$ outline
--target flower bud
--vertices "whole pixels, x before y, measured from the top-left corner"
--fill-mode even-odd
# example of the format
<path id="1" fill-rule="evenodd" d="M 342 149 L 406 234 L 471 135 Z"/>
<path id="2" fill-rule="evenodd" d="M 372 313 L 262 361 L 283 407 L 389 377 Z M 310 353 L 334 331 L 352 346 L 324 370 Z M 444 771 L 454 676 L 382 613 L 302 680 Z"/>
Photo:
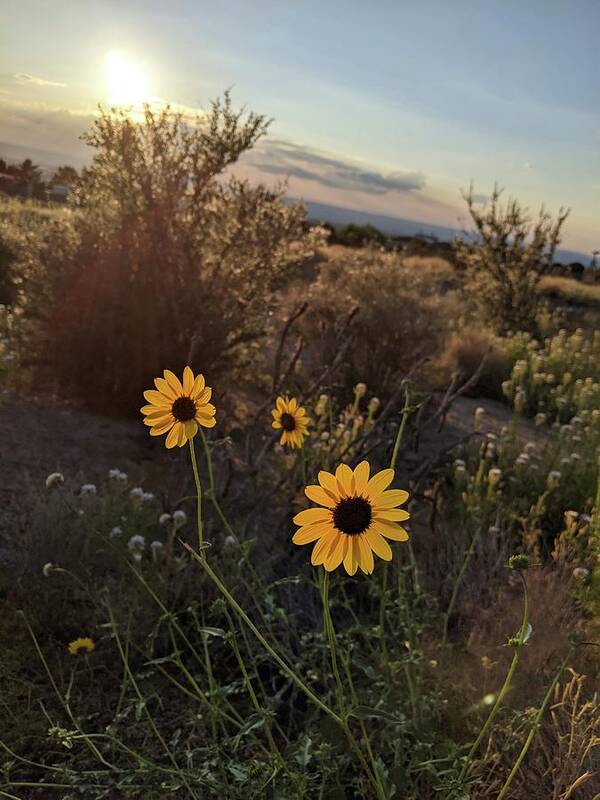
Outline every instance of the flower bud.
<path id="1" fill-rule="evenodd" d="M 47 489 L 51 489 L 64 483 L 64 474 L 57 472 L 55 472 L 48 475 L 46 479 L 45 484 Z"/>
<path id="2" fill-rule="evenodd" d="M 177 529 L 181 527 L 185 524 L 187 520 L 187 516 L 186 512 L 181 509 L 177 509 L 172 515 L 175 528 Z"/>
<path id="3" fill-rule="evenodd" d="M 516 554 L 509 557 L 508 564 L 509 568 L 513 570 L 520 571 L 526 570 L 529 566 L 530 562 L 528 556 L 524 554 Z"/>

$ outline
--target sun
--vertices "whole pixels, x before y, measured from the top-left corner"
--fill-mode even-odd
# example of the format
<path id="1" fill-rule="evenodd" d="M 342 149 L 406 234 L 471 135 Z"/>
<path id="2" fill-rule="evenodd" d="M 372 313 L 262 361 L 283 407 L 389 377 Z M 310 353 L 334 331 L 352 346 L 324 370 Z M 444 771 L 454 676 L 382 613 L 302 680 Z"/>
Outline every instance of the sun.
<path id="1" fill-rule="evenodd" d="M 134 62 L 126 53 L 119 51 L 109 51 L 105 57 L 107 92 L 107 100 L 110 105 L 118 106 L 135 107 L 150 99 L 147 77 L 141 64 Z"/>

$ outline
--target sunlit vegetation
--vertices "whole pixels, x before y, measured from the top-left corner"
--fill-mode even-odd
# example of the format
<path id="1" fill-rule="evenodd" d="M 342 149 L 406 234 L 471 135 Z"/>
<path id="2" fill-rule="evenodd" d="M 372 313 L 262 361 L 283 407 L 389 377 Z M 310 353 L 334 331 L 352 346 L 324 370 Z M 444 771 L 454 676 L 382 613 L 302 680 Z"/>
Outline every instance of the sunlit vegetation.
<path id="1" fill-rule="evenodd" d="M 11 798 L 220 798 L 428 800 L 592 800 L 600 795 L 600 719 L 597 695 L 600 645 L 600 335 L 591 316 L 576 324 L 582 305 L 593 306 L 596 287 L 549 274 L 565 213 L 532 222 L 517 201 L 504 205 L 497 193 L 485 211 L 466 198 L 479 236 L 456 242 L 453 258 L 411 254 L 368 232 L 347 229 L 351 242 L 328 244 L 327 230 L 308 225 L 303 207 L 283 203 L 283 194 L 232 179 L 226 171 L 268 129 L 264 117 L 236 112 L 228 95 L 192 126 L 179 115 L 147 109 L 143 123 L 106 111 L 85 136 L 95 155 L 63 208 L 10 198 L 0 203 L 0 421 L 8 446 L 0 563 L 0 796 Z M 104 465 L 107 451 L 128 460 Z"/>

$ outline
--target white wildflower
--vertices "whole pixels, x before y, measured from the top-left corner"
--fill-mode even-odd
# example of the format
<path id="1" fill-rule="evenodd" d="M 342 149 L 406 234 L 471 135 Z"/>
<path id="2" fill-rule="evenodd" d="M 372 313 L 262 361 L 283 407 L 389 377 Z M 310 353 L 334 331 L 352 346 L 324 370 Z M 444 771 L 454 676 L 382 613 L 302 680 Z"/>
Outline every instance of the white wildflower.
<path id="1" fill-rule="evenodd" d="M 47 489 L 51 489 L 59 485 L 63 484 L 65 479 L 63 474 L 59 472 L 53 472 L 46 477 L 45 484 Z"/>

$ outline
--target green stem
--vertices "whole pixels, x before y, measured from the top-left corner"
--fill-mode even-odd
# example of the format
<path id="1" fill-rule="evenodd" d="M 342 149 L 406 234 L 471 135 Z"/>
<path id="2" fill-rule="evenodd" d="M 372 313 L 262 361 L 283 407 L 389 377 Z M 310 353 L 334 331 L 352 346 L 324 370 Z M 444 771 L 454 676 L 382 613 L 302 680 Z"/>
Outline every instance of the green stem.
<path id="1" fill-rule="evenodd" d="M 178 764 L 168 745 L 157 727 L 153 717 L 150 713 L 144 697 L 131 670 L 128 660 L 123 649 L 110 603 L 107 607 L 113 633 L 121 659 L 125 668 L 130 682 L 139 700 L 142 704 L 146 715 L 153 731 L 187 790 L 190 796 L 196 800 L 196 795 L 186 778 L 184 773 Z"/>
<path id="2" fill-rule="evenodd" d="M 323 570 L 319 577 L 320 586 L 323 606 L 324 626 L 329 646 L 333 673 L 337 688 L 338 704 L 343 716 L 346 710 L 346 705 L 345 696 L 337 661 L 337 643 L 329 606 L 329 573 Z"/>
<path id="3" fill-rule="evenodd" d="M 521 765 L 534 739 L 537 732 L 543 715 L 549 702 L 555 687 L 571 655 L 572 649 L 571 647 L 561 663 L 545 695 L 541 705 L 537 712 L 526 740 L 521 751 L 496 800 L 502 800 L 505 798 L 509 788 Z"/>
<path id="4" fill-rule="evenodd" d="M 320 708 L 336 722 L 343 726 L 344 722 L 341 717 L 324 703 L 318 697 L 304 682 L 279 654 L 272 647 L 238 603 L 218 576 L 209 565 L 205 555 L 196 553 L 189 545 L 184 545 L 192 556 L 200 565 L 228 602 L 238 616 L 247 626 L 271 656 L 298 687 L 302 691 Z"/>
<path id="5" fill-rule="evenodd" d="M 520 652 L 525 642 L 524 639 L 529 618 L 529 598 L 527 585 L 523 573 L 519 572 L 523 587 L 524 597 L 522 622 L 517 644 L 514 655 L 502 686 L 498 694 L 495 702 L 490 712 L 475 741 L 471 747 L 462 770 L 459 777 L 459 782 L 465 778 L 470 766 L 473 757 L 477 751 L 482 741 L 489 730 L 496 715 L 501 706 L 508 691 L 514 674 L 520 659 Z"/>
<path id="6" fill-rule="evenodd" d="M 202 551 L 204 542 L 203 541 L 202 499 L 202 491 L 199 473 L 197 463 L 193 438 L 189 439 L 190 453 L 195 481 L 197 498 L 197 526 L 199 550 Z"/>
<path id="7" fill-rule="evenodd" d="M 347 721 L 346 708 L 347 704 L 338 665 L 337 654 L 337 642 L 329 605 L 329 573 L 323 569 L 323 576 L 320 585 L 323 605 L 324 625 L 328 641 L 331 658 L 332 669 L 336 683 L 339 707 L 343 717 L 343 725 L 349 744 L 356 754 L 378 797 L 382 800 L 386 800 L 386 796 L 381 784 L 376 770 L 370 768 L 358 743 L 351 733 Z"/>
<path id="8" fill-rule="evenodd" d="M 390 466 L 391 469 L 395 469 L 396 462 L 398 457 L 400 445 L 408 418 L 410 415 L 410 389 L 407 384 L 404 405 L 401 412 L 401 422 L 399 427 L 394 445 Z"/>
<path id="9" fill-rule="evenodd" d="M 228 610 L 225 611 L 231 634 L 230 642 L 243 677 L 244 684 L 249 695 L 253 706 L 257 715 L 263 719 L 265 728 L 265 734 L 273 755 L 277 762 L 286 774 L 290 777 L 285 763 L 274 739 L 270 720 L 261 705 L 259 701 L 253 686 L 240 650 L 237 644 L 235 627 Z"/>
<path id="10" fill-rule="evenodd" d="M 21 612 L 26 626 L 35 646 L 36 651 L 59 701 L 75 727 L 85 740 L 86 744 L 99 761 L 111 770 L 116 770 L 115 766 L 106 761 L 94 744 L 80 727 L 76 721 L 68 702 L 64 698 L 59 690 L 48 664 L 35 635 L 24 613 Z"/>
<path id="11" fill-rule="evenodd" d="M 444 619 L 442 642 L 442 647 L 446 642 L 447 638 L 449 621 L 455 605 L 460 587 L 471 558 L 475 551 L 475 546 L 481 533 L 481 526 L 478 526 L 472 537 L 469 545 L 465 552 L 461 567 L 455 581 L 451 597 Z"/>

